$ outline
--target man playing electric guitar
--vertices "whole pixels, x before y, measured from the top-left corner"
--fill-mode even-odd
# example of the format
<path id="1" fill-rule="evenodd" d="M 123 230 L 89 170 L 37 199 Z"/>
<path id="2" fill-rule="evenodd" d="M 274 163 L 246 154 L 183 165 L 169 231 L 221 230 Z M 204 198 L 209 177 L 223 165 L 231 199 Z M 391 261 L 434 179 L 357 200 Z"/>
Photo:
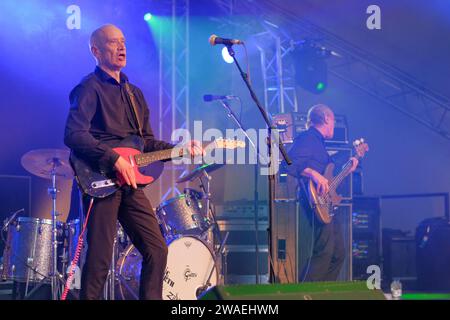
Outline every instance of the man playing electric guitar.
<path id="1" fill-rule="evenodd" d="M 168 249 L 151 206 L 141 187 L 137 186 L 134 168 L 134 164 L 114 150 L 122 142 L 135 135 L 141 143 L 143 152 L 174 148 L 171 144 L 155 139 L 149 124 L 149 111 L 141 90 L 128 82 L 128 78 L 121 71 L 126 64 L 126 52 L 125 39 L 121 30 L 112 25 L 105 25 L 94 31 L 90 39 L 90 49 L 97 63 L 95 71 L 84 78 L 70 93 L 70 109 L 66 124 L 64 142 L 76 156 L 85 160 L 100 171 L 115 171 L 122 181 L 122 187 L 111 195 L 94 200 L 88 221 L 87 230 L 88 251 L 82 273 L 80 299 L 101 299 L 103 289 L 111 262 L 117 220 L 119 220 L 134 245 L 143 256 L 139 294 L 139 299 L 162 299 L 163 278 L 166 265 Z M 202 151 L 199 143 L 190 141 L 188 149 L 191 156 L 200 155 Z M 85 209 L 88 208 L 89 197 L 85 195 L 84 199 Z"/>
<path id="2" fill-rule="evenodd" d="M 293 164 L 285 167 L 288 174 L 297 177 L 299 185 L 300 220 L 305 222 L 312 235 L 307 242 L 314 241 L 311 245 L 306 246 L 300 243 L 301 250 L 309 257 L 309 261 L 305 264 L 300 276 L 299 281 L 336 281 L 345 257 L 343 236 L 338 224 L 333 220 L 329 223 L 324 223 L 318 219 L 311 205 L 309 186 L 311 180 L 319 196 L 326 196 L 330 190 L 331 182 L 323 176 L 327 165 L 331 164 L 331 159 L 325 147 L 324 140 L 332 138 L 334 133 L 335 118 L 331 109 L 327 105 L 319 104 L 309 108 L 307 119 L 307 130 L 297 135 L 289 152 Z M 350 163 L 351 167 L 347 169 L 349 173 L 355 170 L 358 164 L 358 159 L 353 157 Z M 300 229 L 300 239 L 304 238 L 305 230 Z"/>

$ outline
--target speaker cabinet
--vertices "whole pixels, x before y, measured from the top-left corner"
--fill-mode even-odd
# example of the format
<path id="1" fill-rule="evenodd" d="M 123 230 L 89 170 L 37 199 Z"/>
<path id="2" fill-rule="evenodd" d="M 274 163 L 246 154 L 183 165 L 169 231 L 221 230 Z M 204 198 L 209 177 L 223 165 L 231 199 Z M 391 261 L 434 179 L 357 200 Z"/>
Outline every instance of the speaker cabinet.
<path id="1" fill-rule="evenodd" d="M 381 265 L 381 231 L 380 208 L 380 201 L 379 197 L 365 197 L 359 196 L 353 198 L 352 228 L 353 240 L 353 279 L 363 280 L 368 278 L 367 267 L 371 265 Z"/>
<path id="2" fill-rule="evenodd" d="M 223 261 L 223 271 L 225 284 L 233 284 L 256 283 L 258 274 L 259 283 L 268 283 L 268 226 L 267 205 L 260 204 L 258 210 L 258 229 L 256 233 L 254 206 L 254 202 L 242 201 L 240 202 L 229 202 L 216 207 L 217 211 L 217 219 L 222 238 L 228 233 L 227 241 L 225 245 L 226 257 Z M 258 248 L 255 247 L 258 242 Z"/>
<path id="3" fill-rule="evenodd" d="M 450 292 L 450 275 L 449 271 L 450 261 L 450 223 L 445 217 L 440 218 L 430 218 L 425 220 L 420 223 L 416 230 L 416 249 L 417 271 L 417 276 L 418 288 L 422 290 L 446 292 Z"/>
<path id="4" fill-rule="evenodd" d="M 312 226 L 307 218 L 301 211 L 301 207 L 298 202 L 276 202 L 275 206 L 276 210 L 273 226 L 272 246 L 274 251 L 274 271 L 277 283 L 293 283 L 302 282 L 302 272 L 306 265 L 312 253 L 313 243 Z M 333 218 L 340 228 L 344 243 L 345 256 L 343 265 L 337 280 L 342 281 L 347 281 L 352 280 L 352 236 L 351 221 L 352 205 L 349 203 L 343 203 L 337 207 Z"/>

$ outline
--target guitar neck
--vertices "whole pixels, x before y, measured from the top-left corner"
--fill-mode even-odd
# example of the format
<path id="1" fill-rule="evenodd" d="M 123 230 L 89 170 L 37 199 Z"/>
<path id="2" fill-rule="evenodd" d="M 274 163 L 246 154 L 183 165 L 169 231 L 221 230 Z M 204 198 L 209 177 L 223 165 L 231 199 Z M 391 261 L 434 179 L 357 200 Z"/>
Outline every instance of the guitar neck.
<path id="1" fill-rule="evenodd" d="M 174 148 L 151 152 L 135 155 L 135 160 L 136 164 L 140 167 L 142 166 L 146 166 L 154 162 L 176 158 L 182 157 L 189 154 L 189 151 L 187 147 L 176 147 Z M 216 146 L 214 141 L 207 145 L 204 149 Z"/>
<path id="2" fill-rule="evenodd" d="M 348 160 L 344 165 L 342 170 L 339 174 L 334 177 L 330 184 L 330 189 L 334 189 L 335 190 L 345 178 L 346 177 L 350 174 L 350 171 L 352 167 L 352 160 Z M 354 157 L 357 158 L 359 161 L 360 157 L 357 155 Z"/>
<path id="3" fill-rule="evenodd" d="M 174 148 L 145 153 L 141 154 L 135 155 L 135 161 L 138 167 L 146 166 L 154 162 L 171 159 L 173 158 L 182 157 L 188 153 L 188 149 L 181 147 L 177 147 L 179 148 Z"/>

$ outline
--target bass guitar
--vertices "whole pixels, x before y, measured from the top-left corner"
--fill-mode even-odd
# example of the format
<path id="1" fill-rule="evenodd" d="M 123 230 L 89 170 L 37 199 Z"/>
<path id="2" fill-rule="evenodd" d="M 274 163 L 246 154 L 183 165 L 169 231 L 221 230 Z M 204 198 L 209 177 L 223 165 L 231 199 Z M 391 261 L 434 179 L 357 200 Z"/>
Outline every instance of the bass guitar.
<path id="1" fill-rule="evenodd" d="M 352 160 L 345 163 L 341 172 L 337 175 L 333 177 L 333 174 L 335 166 L 333 163 L 328 164 L 323 175 L 329 182 L 329 190 L 326 194 L 320 195 L 317 190 L 315 183 L 310 179 L 308 186 L 308 193 L 310 205 L 316 216 L 322 223 L 329 224 L 332 220 L 336 206 L 342 201 L 342 196 L 338 195 L 336 190 L 343 180 L 349 174 L 352 167 Z M 368 144 L 361 138 L 353 143 L 356 154 L 354 158 L 361 159 L 369 149 Z"/>

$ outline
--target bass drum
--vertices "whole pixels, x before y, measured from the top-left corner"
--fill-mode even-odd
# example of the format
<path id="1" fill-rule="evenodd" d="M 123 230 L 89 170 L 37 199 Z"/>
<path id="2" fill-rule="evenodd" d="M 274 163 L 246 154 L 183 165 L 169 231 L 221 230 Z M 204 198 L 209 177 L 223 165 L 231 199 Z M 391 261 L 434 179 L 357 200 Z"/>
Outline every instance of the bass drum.
<path id="1" fill-rule="evenodd" d="M 163 300 L 196 300 L 198 295 L 210 287 L 217 285 L 218 279 L 218 272 L 214 257 L 211 251 L 204 242 L 193 236 L 184 236 L 172 240 L 168 245 L 168 255 L 167 266 L 165 271 L 163 287 Z M 142 257 L 133 245 L 129 245 L 121 255 L 117 263 L 116 269 L 118 273 L 117 289 L 117 299 L 129 300 L 138 299 L 139 286 L 139 282 L 141 270 Z M 212 271 L 208 286 L 205 285 Z"/>

